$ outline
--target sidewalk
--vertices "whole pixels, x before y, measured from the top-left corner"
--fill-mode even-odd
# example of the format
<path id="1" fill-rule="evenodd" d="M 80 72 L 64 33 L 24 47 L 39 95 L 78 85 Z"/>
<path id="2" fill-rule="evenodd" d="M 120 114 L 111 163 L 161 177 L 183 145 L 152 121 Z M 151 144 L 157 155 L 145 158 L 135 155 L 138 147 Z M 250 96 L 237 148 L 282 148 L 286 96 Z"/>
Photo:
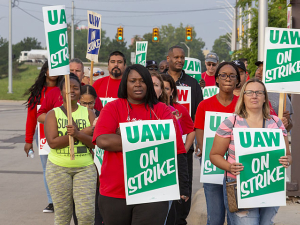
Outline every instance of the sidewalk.
<path id="1" fill-rule="evenodd" d="M 205 197 L 203 187 L 196 192 L 192 199 L 192 204 L 190 213 L 187 220 L 188 224 L 189 225 L 205 225 L 206 223 L 206 218 L 207 220 Z M 287 201 L 287 206 L 283 207 L 285 206 L 280 207 L 278 213 L 274 219 L 275 225 L 299 225 L 300 223 L 300 204 L 291 202 L 292 201 Z"/>

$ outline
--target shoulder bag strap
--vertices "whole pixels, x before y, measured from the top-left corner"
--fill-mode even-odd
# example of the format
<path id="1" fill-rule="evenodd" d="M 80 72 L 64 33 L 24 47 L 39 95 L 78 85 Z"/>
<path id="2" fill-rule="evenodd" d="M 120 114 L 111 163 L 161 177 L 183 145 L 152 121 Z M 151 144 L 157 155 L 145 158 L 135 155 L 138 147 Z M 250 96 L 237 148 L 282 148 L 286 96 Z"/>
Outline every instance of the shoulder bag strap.
<path id="1" fill-rule="evenodd" d="M 234 127 L 236 123 L 236 116 L 235 114 L 233 126 L 232 128 L 234 128 Z M 226 182 L 228 182 L 227 177 L 227 172 L 228 174 L 227 170 L 225 174 Z M 227 162 L 228 158 L 229 152 L 227 152 L 226 159 Z"/>

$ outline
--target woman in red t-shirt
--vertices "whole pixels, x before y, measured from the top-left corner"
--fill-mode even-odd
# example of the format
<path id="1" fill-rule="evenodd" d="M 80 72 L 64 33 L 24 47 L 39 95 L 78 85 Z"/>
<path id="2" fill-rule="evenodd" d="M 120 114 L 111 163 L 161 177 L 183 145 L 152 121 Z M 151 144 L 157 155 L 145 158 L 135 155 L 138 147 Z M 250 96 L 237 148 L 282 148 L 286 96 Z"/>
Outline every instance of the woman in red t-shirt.
<path id="1" fill-rule="evenodd" d="M 204 129 L 205 119 L 205 115 L 206 111 L 232 113 L 234 112 L 238 97 L 233 94 L 233 92 L 236 87 L 240 82 L 240 74 L 238 69 L 236 65 L 232 62 L 222 62 L 218 67 L 215 74 L 215 78 L 216 84 L 219 88 L 219 93 L 201 102 L 200 103 L 197 109 L 195 117 L 195 122 L 197 145 L 197 149 L 199 149 L 201 154 L 203 142 Z M 207 211 L 207 224 L 224 224 L 225 216 L 225 208 L 223 194 L 223 186 L 219 184 L 205 183 L 203 185 L 206 199 Z M 229 220 L 227 224 L 230 224 Z"/>
<path id="2" fill-rule="evenodd" d="M 177 124 L 168 106 L 158 101 L 154 89 L 151 77 L 148 70 L 144 67 L 136 64 L 128 67 L 125 71 L 120 84 L 117 100 L 107 103 L 101 112 L 94 131 L 93 142 L 97 144 L 100 148 L 104 149 L 103 163 L 101 168 L 99 206 L 101 214 L 106 225 L 115 225 L 120 224 L 124 225 L 139 224 L 164 224 L 168 210 L 168 201 L 133 205 L 126 205 L 125 192 L 123 163 L 122 148 L 122 143 L 119 126 L 120 123 L 142 120 L 146 120 L 173 119 L 176 132 L 177 156 L 179 182 L 181 199 L 187 200 L 189 195 L 188 186 L 188 182 L 187 163 L 185 154 L 185 150 Z"/>
<path id="3" fill-rule="evenodd" d="M 31 148 L 34 152 L 32 141 L 33 143 L 33 138 L 35 131 L 37 123 L 37 106 L 41 104 L 46 96 L 49 92 L 51 90 L 57 86 L 59 82 L 58 76 L 49 76 L 48 61 L 46 61 L 43 65 L 37 78 L 35 82 L 28 90 L 24 95 L 29 95 L 27 102 L 26 101 L 27 113 L 26 127 L 25 136 L 25 141 L 24 150 L 28 158 L 28 153 Z M 48 201 L 48 206 L 42 212 L 54 212 L 53 208 L 52 199 L 50 194 L 45 176 L 46 164 L 48 155 L 40 155 L 40 157 L 42 164 L 44 176 L 44 182 L 46 190 Z M 38 138 L 36 133 L 36 143 L 38 147 Z"/>

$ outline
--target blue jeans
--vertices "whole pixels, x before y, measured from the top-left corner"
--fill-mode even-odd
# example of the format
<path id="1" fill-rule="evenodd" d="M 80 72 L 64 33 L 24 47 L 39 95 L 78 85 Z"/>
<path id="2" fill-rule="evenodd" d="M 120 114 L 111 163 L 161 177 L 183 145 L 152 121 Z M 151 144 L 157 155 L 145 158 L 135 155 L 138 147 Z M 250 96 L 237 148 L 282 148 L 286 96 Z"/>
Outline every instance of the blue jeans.
<path id="1" fill-rule="evenodd" d="M 226 209 L 232 225 L 271 225 L 273 224 L 273 220 L 278 211 L 279 207 L 270 207 L 258 208 L 242 209 L 237 212 L 233 213 L 230 212 L 228 207 L 228 203 L 226 191 L 226 182 L 224 177 L 223 189 L 224 195 L 224 201 Z M 236 179 L 228 178 L 228 181 L 231 182 L 235 180 Z"/>
<path id="2" fill-rule="evenodd" d="M 223 186 L 219 184 L 203 183 L 203 186 L 206 200 L 207 212 L 207 225 L 217 225 L 224 224 L 225 220 L 225 214 L 226 212 L 224 203 L 223 192 Z M 227 215 L 227 224 L 229 225 L 231 224 Z"/>
<path id="3" fill-rule="evenodd" d="M 40 155 L 40 157 L 42 165 L 43 171 L 43 175 L 44 183 L 46 191 L 48 202 L 49 203 L 53 203 L 50 193 L 47 183 L 45 174 L 46 172 L 46 167 L 47 163 L 48 155 Z M 36 128 L 35 136 L 36 144 L 39 149 L 38 140 L 38 134 L 37 136 L 38 132 Z"/>
<path id="4" fill-rule="evenodd" d="M 47 163 L 48 155 L 40 155 L 40 157 L 43 169 L 43 173 L 44 183 L 47 195 L 48 201 L 48 203 L 53 203 L 50 193 L 46 179 L 45 172 L 46 174 L 46 167 Z"/>

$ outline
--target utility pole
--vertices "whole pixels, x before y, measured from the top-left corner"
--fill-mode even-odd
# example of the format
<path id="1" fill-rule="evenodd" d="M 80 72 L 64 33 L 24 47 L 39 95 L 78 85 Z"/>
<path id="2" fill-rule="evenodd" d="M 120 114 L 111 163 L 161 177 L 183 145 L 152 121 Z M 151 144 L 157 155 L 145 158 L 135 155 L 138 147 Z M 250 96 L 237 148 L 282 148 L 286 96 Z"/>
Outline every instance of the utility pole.
<path id="1" fill-rule="evenodd" d="M 74 1 L 72 1 L 72 16 L 71 31 L 71 59 L 75 58 L 74 57 Z"/>
<path id="2" fill-rule="evenodd" d="M 8 93 L 13 93 L 12 86 L 12 0 L 9 0 L 9 39 L 8 52 L 9 50 L 8 59 Z"/>
<path id="3" fill-rule="evenodd" d="M 263 61 L 264 59 L 264 45 L 265 29 L 268 25 L 268 1 L 266 0 L 259 0 L 258 5 L 258 57 L 258 61 Z"/>
<path id="4" fill-rule="evenodd" d="M 232 39 L 233 43 L 232 46 L 234 47 L 234 51 L 237 50 L 237 0 L 236 1 L 236 3 L 234 11 L 233 26 Z"/>
<path id="5" fill-rule="evenodd" d="M 242 49 L 242 36 L 243 30 L 242 32 L 243 22 L 242 13 L 242 9 L 240 6 L 239 11 L 239 49 Z"/>
<path id="6" fill-rule="evenodd" d="M 251 42 L 250 35 L 249 31 L 250 33 L 251 23 L 252 16 L 251 13 L 251 3 L 249 3 L 248 6 L 248 12 L 249 10 L 248 19 L 248 48 L 252 47 L 251 46 Z"/>

